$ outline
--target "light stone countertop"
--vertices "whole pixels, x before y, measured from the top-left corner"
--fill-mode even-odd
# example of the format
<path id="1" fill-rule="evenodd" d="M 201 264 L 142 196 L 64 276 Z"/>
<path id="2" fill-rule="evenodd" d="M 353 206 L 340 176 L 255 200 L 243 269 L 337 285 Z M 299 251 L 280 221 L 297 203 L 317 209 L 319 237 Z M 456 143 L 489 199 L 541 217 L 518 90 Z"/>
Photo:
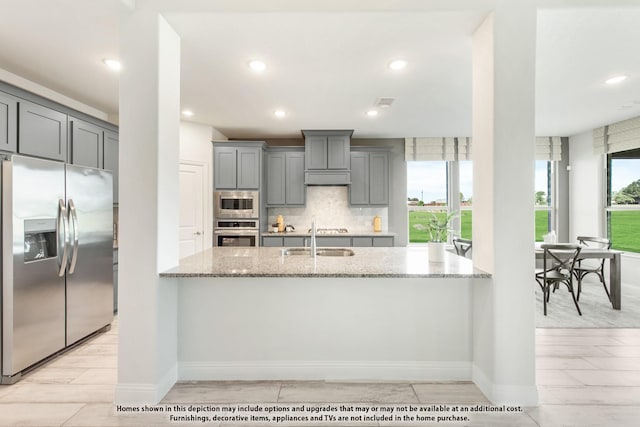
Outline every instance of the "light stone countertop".
<path id="1" fill-rule="evenodd" d="M 179 266 L 161 273 L 160 277 L 351 277 L 406 278 L 491 278 L 490 274 L 474 268 L 470 260 L 447 252 L 443 263 L 432 263 L 428 261 L 427 247 L 420 247 L 392 247 L 386 248 L 352 247 L 355 256 L 318 256 L 314 257 L 303 255 L 282 255 L 285 248 L 267 247 L 215 247 L 182 259 Z"/>
<path id="2" fill-rule="evenodd" d="M 355 232 L 339 233 L 317 233 L 315 237 L 358 237 L 362 236 L 367 237 L 395 237 L 398 233 L 388 232 L 360 231 L 353 231 Z M 289 232 L 275 232 L 271 231 L 261 232 L 262 237 L 310 237 L 308 230 L 296 230 Z"/>

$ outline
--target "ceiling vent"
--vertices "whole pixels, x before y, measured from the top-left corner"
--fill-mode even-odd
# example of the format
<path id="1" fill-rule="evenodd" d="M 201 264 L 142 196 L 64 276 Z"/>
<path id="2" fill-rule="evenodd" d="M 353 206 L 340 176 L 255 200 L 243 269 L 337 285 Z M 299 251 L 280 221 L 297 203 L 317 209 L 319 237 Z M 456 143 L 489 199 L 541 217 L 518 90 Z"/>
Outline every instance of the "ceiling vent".
<path id="1" fill-rule="evenodd" d="M 395 100 L 395 98 L 387 97 L 378 97 L 375 102 L 375 106 L 382 108 L 387 108 L 391 106 Z"/>

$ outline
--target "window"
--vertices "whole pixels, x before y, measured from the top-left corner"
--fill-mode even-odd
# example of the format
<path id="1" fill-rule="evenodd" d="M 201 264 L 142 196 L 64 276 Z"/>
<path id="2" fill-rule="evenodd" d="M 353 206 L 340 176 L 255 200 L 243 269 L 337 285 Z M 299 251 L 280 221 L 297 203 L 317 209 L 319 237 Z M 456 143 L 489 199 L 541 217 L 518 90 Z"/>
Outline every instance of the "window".
<path id="1" fill-rule="evenodd" d="M 426 224 L 432 217 L 432 213 L 440 214 L 449 209 L 447 185 L 448 170 L 446 161 L 409 161 L 407 165 L 407 181 L 409 224 L 409 243 L 423 243 L 429 240 Z"/>
<path id="2" fill-rule="evenodd" d="M 460 227 L 455 234 L 468 239 L 472 239 L 472 212 L 473 170 L 472 161 L 412 161 L 407 163 L 407 176 L 409 223 L 409 243 L 420 243 L 427 242 L 429 238 L 426 226 L 433 214 L 445 216 L 450 210 L 460 210 L 460 220 L 451 223 L 455 228 Z M 458 197 L 454 201 L 453 197 Z"/>
<path id="3" fill-rule="evenodd" d="M 460 206 L 460 237 L 467 239 L 472 239 L 472 210 L 473 188 L 473 165 L 472 161 L 459 161 L 459 184 Z"/>
<path id="4" fill-rule="evenodd" d="M 640 149 L 612 153 L 608 155 L 607 180 L 607 229 L 608 235 L 612 242 L 612 248 L 632 252 L 640 252 Z"/>
<path id="5" fill-rule="evenodd" d="M 552 191 L 552 161 L 536 160 L 535 165 L 535 241 L 543 241 L 543 236 L 553 229 L 553 214 Z"/>
<path id="6" fill-rule="evenodd" d="M 459 230 L 458 235 L 463 238 L 472 239 L 473 171 L 473 161 L 409 161 L 407 165 L 407 176 L 409 223 L 409 243 L 416 243 L 427 242 L 429 237 L 425 227 L 432 214 L 443 215 L 451 209 L 456 209 L 460 210 Z M 553 170 L 555 161 L 538 160 L 535 164 L 535 235 L 536 241 L 543 241 L 543 236 L 555 228 L 554 209 L 554 175 Z M 459 200 L 452 200 L 453 195 L 458 195 Z M 638 218 L 640 222 L 640 206 L 638 206 Z"/>

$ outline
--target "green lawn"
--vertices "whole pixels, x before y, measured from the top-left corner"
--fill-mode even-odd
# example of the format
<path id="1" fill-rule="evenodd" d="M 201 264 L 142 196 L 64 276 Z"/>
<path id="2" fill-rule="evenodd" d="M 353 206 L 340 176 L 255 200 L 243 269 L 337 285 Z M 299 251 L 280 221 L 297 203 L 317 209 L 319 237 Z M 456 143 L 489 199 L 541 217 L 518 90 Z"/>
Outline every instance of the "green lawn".
<path id="1" fill-rule="evenodd" d="M 612 211 L 610 214 L 610 227 L 612 246 L 615 249 L 631 252 L 640 252 L 640 211 Z"/>
<path id="2" fill-rule="evenodd" d="M 423 243 L 429 241 L 429 236 L 425 226 L 433 216 L 430 212 L 422 211 L 409 211 L 409 241 L 412 243 Z M 461 218 L 461 233 L 463 238 L 471 239 L 472 233 L 471 234 L 472 220 L 471 222 L 472 215 L 472 211 L 462 211 Z M 446 215 L 444 212 L 438 212 L 434 214 L 441 219 Z M 413 226 L 417 224 L 424 227 L 420 229 Z"/>
<path id="3" fill-rule="evenodd" d="M 432 217 L 431 212 L 419 211 L 409 211 L 409 242 L 416 243 L 427 242 L 429 237 L 426 228 L 426 224 Z M 542 236 L 548 232 L 548 211 L 536 211 L 535 216 L 536 228 L 535 233 L 536 237 L 536 241 L 543 241 Z M 461 212 L 461 238 L 472 239 L 472 211 L 465 210 Z M 418 229 L 413 226 L 420 223 L 425 229 Z M 442 217 L 446 214 L 438 212 L 436 215 Z"/>

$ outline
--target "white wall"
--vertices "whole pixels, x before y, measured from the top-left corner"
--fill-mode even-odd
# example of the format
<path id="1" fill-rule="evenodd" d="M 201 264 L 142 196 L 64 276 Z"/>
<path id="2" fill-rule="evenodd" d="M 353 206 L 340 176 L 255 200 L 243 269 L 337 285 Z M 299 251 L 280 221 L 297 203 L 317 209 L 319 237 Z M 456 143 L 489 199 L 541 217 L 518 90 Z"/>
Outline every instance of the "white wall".
<path id="1" fill-rule="evenodd" d="M 205 188 L 204 211 L 204 243 L 203 248 L 206 249 L 212 247 L 212 223 L 213 211 L 212 207 L 213 175 L 213 152 L 211 140 L 214 135 L 219 136 L 220 134 L 210 126 L 188 122 L 180 122 L 180 144 L 179 151 L 180 163 L 202 165 L 205 172 L 205 180 L 206 184 Z"/>
<path id="2" fill-rule="evenodd" d="M 0 68 L 0 80 L 53 101 L 102 120 L 117 124 L 113 117 L 102 111 L 59 93 L 48 88 L 5 70 Z"/>
<path id="3" fill-rule="evenodd" d="M 119 248 L 119 310 L 118 379 L 115 400 L 120 403 L 157 403 L 173 385 L 177 377 L 177 291 L 174 280 L 159 280 L 158 273 L 178 264 L 178 232 L 179 214 L 177 200 L 179 196 L 178 151 L 180 107 L 180 38 L 159 14 L 140 9 L 122 15 L 120 34 L 120 56 L 127 65 L 120 76 L 120 134 L 119 167 L 121 181 L 119 216 L 120 233 Z"/>
<path id="4" fill-rule="evenodd" d="M 198 278 L 179 278 L 179 342 L 178 351 L 180 380 L 263 380 L 277 379 L 308 380 L 470 380 L 472 354 L 471 317 L 471 287 L 488 279 L 448 278 L 413 279 L 379 278 L 315 278 L 311 277 L 243 278 L 232 277 Z"/>
<path id="5" fill-rule="evenodd" d="M 605 164 L 604 156 L 594 154 L 593 145 L 593 131 L 588 131 L 569 137 L 570 153 L 570 163 L 571 169 L 570 174 L 570 233 L 569 238 L 572 242 L 578 235 L 606 236 L 605 201 Z M 622 283 L 640 286 L 640 254 L 625 254 L 622 258 Z"/>
<path id="6" fill-rule="evenodd" d="M 603 156 L 594 154 L 593 147 L 593 135 L 591 130 L 569 137 L 570 153 L 570 162 L 571 170 L 569 176 L 571 190 L 570 195 L 570 228 L 569 239 L 574 240 L 578 235 L 601 236 L 606 235 L 603 218 L 604 206 L 603 185 L 604 181 Z"/>

